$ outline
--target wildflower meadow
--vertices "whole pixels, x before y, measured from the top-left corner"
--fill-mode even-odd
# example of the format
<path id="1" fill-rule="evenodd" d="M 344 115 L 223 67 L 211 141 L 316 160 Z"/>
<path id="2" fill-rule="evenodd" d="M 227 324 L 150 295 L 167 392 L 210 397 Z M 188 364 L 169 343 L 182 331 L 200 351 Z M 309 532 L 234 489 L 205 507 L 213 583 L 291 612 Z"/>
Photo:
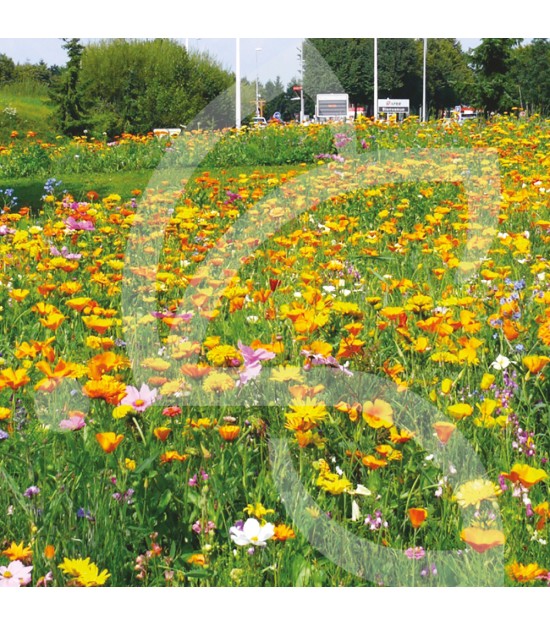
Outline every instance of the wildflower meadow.
<path id="1" fill-rule="evenodd" d="M 177 139 L 127 134 L 110 141 L 89 136 L 43 141 L 38 133 L 13 131 L 0 153 L 0 586 L 547 586 L 550 582 L 549 408 L 550 318 L 550 121 L 537 116 L 521 117 L 513 113 L 459 124 L 448 120 L 390 123 L 359 117 L 354 123 L 269 125 L 265 128 L 184 131 Z"/>

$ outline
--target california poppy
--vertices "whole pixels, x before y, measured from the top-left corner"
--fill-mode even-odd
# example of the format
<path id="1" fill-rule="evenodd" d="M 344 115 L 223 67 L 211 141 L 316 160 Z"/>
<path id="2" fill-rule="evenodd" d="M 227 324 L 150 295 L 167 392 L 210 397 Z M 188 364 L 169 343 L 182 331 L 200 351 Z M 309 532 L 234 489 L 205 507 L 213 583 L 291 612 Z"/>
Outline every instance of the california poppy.
<path id="1" fill-rule="evenodd" d="M 419 528 L 425 521 L 428 516 L 428 511 L 423 508 L 410 508 L 408 512 L 411 523 L 415 529 Z"/>
<path id="2" fill-rule="evenodd" d="M 119 435 L 113 432 L 104 432 L 96 434 L 96 439 L 102 448 L 106 453 L 111 453 L 116 450 L 118 446 L 124 438 L 124 435 L 119 434 Z"/>

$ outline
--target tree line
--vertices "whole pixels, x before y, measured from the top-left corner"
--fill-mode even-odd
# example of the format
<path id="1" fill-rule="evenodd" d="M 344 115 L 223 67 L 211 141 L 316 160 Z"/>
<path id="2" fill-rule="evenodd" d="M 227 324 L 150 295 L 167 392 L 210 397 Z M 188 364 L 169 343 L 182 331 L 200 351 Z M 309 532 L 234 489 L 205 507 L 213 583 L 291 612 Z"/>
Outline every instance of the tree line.
<path id="1" fill-rule="evenodd" d="M 528 43 L 519 38 L 484 38 L 473 51 L 464 52 L 458 39 L 448 38 L 427 39 L 427 105 L 432 115 L 460 104 L 472 105 L 488 114 L 510 112 L 514 107 L 546 116 L 550 111 L 550 41 L 546 39 L 534 39 Z M 306 39 L 304 46 L 306 92 L 313 96 L 317 93 L 343 91 L 349 94 L 351 102 L 368 108 L 371 115 L 374 96 L 374 39 L 319 39 Z M 408 98 L 416 112 L 422 101 L 423 39 L 378 39 L 378 98 Z"/>
<path id="2" fill-rule="evenodd" d="M 64 67 L 48 66 L 43 62 L 18 64 L 4 54 L 0 54 L 0 85 L 25 81 L 47 86 L 51 99 L 56 104 L 55 122 L 58 131 L 70 135 L 88 132 L 113 136 L 124 132 L 145 133 L 156 127 L 178 127 L 199 121 L 203 127 L 234 126 L 235 114 L 234 75 L 206 53 L 189 53 L 178 41 L 166 39 L 144 40 L 114 39 L 83 45 L 79 39 L 63 39 L 63 45 L 69 59 Z M 427 100 L 432 117 L 459 104 L 473 105 L 489 114 L 522 109 L 530 113 L 550 114 L 550 40 L 534 39 L 527 43 L 517 38 L 485 38 L 472 52 L 465 52 L 456 38 L 428 39 L 427 52 Z M 374 39 L 305 39 L 303 47 L 305 114 L 313 114 L 316 93 L 347 92 L 353 105 L 364 107 L 367 115 L 373 115 Z M 423 39 L 378 39 L 378 97 L 409 98 L 413 112 L 417 112 L 422 100 Z M 285 121 L 296 118 L 300 109 L 298 94 L 293 88 L 303 81 L 295 76 L 286 86 L 279 77 L 260 84 L 264 117 L 269 118 L 278 110 Z M 243 79 L 242 84 L 243 111 L 251 116 L 255 97 L 255 84 Z M 216 106 L 206 106 L 217 98 Z"/>

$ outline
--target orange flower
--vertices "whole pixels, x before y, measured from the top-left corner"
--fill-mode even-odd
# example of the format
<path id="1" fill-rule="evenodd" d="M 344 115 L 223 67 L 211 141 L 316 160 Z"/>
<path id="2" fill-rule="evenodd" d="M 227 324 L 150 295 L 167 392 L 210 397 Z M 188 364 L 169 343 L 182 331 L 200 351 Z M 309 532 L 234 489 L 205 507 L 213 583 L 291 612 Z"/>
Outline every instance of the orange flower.
<path id="1" fill-rule="evenodd" d="M 397 444 L 403 444 L 409 441 L 414 438 L 414 433 L 409 431 L 405 429 L 398 430 L 395 426 L 390 429 L 390 439 L 392 443 Z"/>
<path id="2" fill-rule="evenodd" d="M 428 511 L 423 508 L 410 508 L 408 512 L 411 523 L 415 529 L 419 528 L 425 521 L 428 516 Z"/>
<path id="3" fill-rule="evenodd" d="M 290 527 L 284 524 L 280 524 L 275 526 L 273 540 L 277 540 L 283 542 L 289 539 L 292 539 L 296 537 L 294 530 Z"/>
<path id="4" fill-rule="evenodd" d="M 240 432 L 240 426 L 234 425 L 224 425 L 219 427 L 218 431 L 221 437 L 226 441 L 231 441 L 235 440 L 238 436 Z"/>
<path id="5" fill-rule="evenodd" d="M 174 461 L 178 461 L 182 462 L 187 460 L 188 456 L 183 454 L 179 454 L 176 450 L 170 450 L 160 455 L 160 460 L 161 464 L 170 463 Z"/>
<path id="6" fill-rule="evenodd" d="M 91 398 L 102 398 L 109 404 L 114 405 L 118 405 L 121 400 L 126 396 L 126 385 L 112 377 L 107 375 L 103 375 L 100 380 L 90 380 L 84 385 L 83 390 L 84 394 Z"/>
<path id="7" fill-rule="evenodd" d="M 44 557 L 47 559 L 53 559 L 55 555 L 55 547 L 52 545 L 47 545 L 44 550 Z"/>
<path id="8" fill-rule="evenodd" d="M 30 291 L 26 289 L 13 289 L 8 294 L 10 298 L 18 302 L 19 303 L 21 302 L 29 295 Z"/>
<path id="9" fill-rule="evenodd" d="M 377 458 L 372 455 L 367 455 L 362 457 L 362 461 L 363 465 L 372 470 L 376 470 L 387 465 L 388 464 L 386 460 Z"/>
<path id="10" fill-rule="evenodd" d="M 436 432 L 436 434 L 441 443 L 446 444 L 457 427 L 453 424 L 448 422 L 443 422 L 436 422 L 433 426 Z"/>
<path id="11" fill-rule="evenodd" d="M 104 432 L 96 434 L 96 439 L 102 448 L 106 453 L 111 453 L 116 450 L 118 446 L 124 438 L 124 435 L 119 434 L 119 435 L 113 432 Z"/>
<path id="12" fill-rule="evenodd" d="M 504 545 L 505 541 L 505 535 L 499 530 L 489 530 L 476 527 L 469 527 L 462 530 L 461 535 L 461 539 L 465 542 L 477 552 L 482 553 L 492 548 Z"/>
<path id="13" fill-rule="evenodd" d="M 527 368 L 531 374 L 537 374 L 550 362 L 550 358 L 545 356 L 540 356 L 532 355 L 530 356 L 525 356 L 523 359 L 523 363 Z"/>
<path id="14" fill-rule="evenodd" d="M 45 327 L 53 331 L 57 330 L 61 324 L 66 318 L 62 313 L 58 312 L 49 313 L 45 319 L 39 319 L 39 322 Z"/>
<path id="15" fill-rule="evenodd" d="M 23 542 L 17 544 L 13 541 L 9 547 L 2 551 L 2 554 L 8 557 L 12 561 L 18 560 L 25 561 L 30 561 L 32 558 L 32 550 L 30 546 L 24 547 Z"/>
<path id="16" fill-rule="evenodd" d="M 31 380 L 27 375 L 27 369 L 21 368 L 14 371 L 11 367 L 10 368 L 0 371 L 0 389 L 6 387 L 6 386 L 14 390 L 26 385 Z"/>
<path id="17" fill-rule="evenodd" d="M 548 501 L 540 504 L 533 508 L 534 512 L 540 517 L 539 521 L 537 522 L 536 529 L 540 531 L 544 528 L 547 520 L 550 519 L 550 507 Z"/>
<path id="18" fill-rule="evenodd" d="M 153 430 L 153 432 L 154 436 L 159 440 L 163 442 L 166 441 L 168 437 L 172 431 L 170 428 L 164 427 L 158 427 Z"/>
<path id="19" fill-rule="evenodd" d="M 204 554 L 192 554 L 186 561 L 190 564 L 199 566 L 204 567 L 206 566 L 206 558 Z"/>
<path id="20" fill-rule="evenodd" d="M 364 403 L 362 413 L 364 421 L 370 426 L 375 429 L 383 428 L 390 428 L 393 424 L 393 410 L 390 404 L 385 401 L 377 398 L 374 402 L 368 401 Z"/>
<path id="21" fill-rule="evenodd" d="M 82 317 L 84 324 L 90 329 L 102 335 L 113 325 L 114 321 L 111 319 L 107 319 L 101 318 L 95 315 L 88 316 Z"/>
<path id="22" fill-rule="evenodd" d="M 515 464 L 512 468 L 510 474 L 501 474 L 507 479 L 508 479 L 514 483 L 520 482 L 525 488 L 530 488 L 542 480 L 546 479 L 548 476 L 544 470 L 535 468 L 525 464 Z"/>

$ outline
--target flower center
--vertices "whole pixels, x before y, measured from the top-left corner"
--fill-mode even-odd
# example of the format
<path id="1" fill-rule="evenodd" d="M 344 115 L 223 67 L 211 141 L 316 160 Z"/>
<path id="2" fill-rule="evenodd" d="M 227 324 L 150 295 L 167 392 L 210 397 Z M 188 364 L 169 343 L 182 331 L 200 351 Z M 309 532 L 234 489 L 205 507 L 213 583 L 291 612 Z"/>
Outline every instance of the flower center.
<path id="1" fill-rule="evenodd" d="M 12 573 L 7 570 L 3 573 L 4 578 L 11 578 L 13 577 Z"/>
<path id="2" fill-rule="evenodd" d="M 146 402 L 142 399 L 137 399 L 134 403 L 135 406 L 139 407 L 144 405 L 145 403 Z"/>

